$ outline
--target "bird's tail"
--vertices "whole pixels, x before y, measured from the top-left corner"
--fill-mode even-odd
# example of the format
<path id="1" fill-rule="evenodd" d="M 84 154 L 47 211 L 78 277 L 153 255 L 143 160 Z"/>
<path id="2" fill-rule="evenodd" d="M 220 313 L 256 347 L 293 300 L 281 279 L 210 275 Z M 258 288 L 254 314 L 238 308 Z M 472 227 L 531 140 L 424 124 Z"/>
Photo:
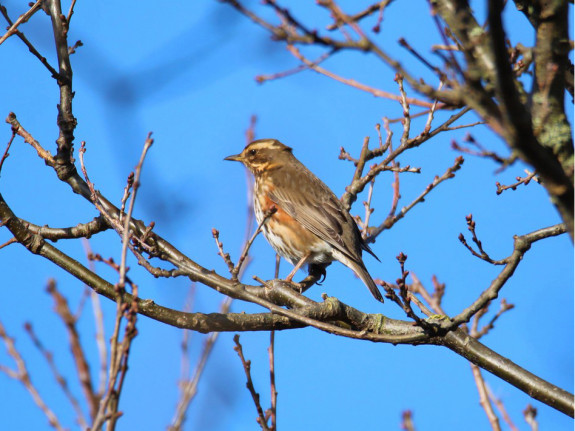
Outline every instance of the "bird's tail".
<path id="1" fill-rule="evenodd" d="M 382 303 L 385 302 L 377 286 L 370 275 L 362 261 L 358 262 L 350 259 L 346 257 L 345 259 L 338 259 L 353 271 L 364 283 L 368 288 L 375 299 Z"/>
<path id="2" fill-rule="evenodd" d="M 382 303 L 385 302 L 377 286 L 365 267 L 362 263 L 357 263 L 353 262 L 355 263 L 355 267 L 350 267 L 356 274 L 364 283 L 368 288 L 375 299 Z"/>

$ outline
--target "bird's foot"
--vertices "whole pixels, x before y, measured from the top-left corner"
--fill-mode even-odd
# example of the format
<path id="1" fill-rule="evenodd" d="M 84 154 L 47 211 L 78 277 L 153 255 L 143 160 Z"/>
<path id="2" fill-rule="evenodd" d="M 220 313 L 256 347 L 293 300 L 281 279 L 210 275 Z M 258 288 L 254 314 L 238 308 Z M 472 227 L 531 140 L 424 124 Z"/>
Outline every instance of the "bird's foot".
<path id="1" fill-rule="evenodd" d="M 326 278 L 326 269 L 331 263 L 330 261 L 329 263 L 317 264 L 309 264 L 308 267 L 308 272 L 309 276 L 315 279 L 318 279 L 314 282 L 320 286 Z"/>

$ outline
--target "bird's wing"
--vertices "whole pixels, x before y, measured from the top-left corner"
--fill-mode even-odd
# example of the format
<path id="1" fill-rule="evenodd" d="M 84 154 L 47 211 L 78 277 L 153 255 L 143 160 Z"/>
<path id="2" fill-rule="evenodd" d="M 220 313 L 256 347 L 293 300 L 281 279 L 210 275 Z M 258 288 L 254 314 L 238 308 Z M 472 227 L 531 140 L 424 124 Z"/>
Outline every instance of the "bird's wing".
<path id="1" fill-rule="evenodd" d="M 282 179 L 283 187 L 275 187 L 270 194 L 270 199 L 303 226 L 341 252 L 353 259 L 361 261 L 360 247 L 362 242 L 358 231 L 356 235 L 357 226 L 349 214 L 345 210 L 335 195 L 323 182 L 306 170 L 300 174 L 307 176 L 306 181 L 293 181 L 293 179 Z"/>

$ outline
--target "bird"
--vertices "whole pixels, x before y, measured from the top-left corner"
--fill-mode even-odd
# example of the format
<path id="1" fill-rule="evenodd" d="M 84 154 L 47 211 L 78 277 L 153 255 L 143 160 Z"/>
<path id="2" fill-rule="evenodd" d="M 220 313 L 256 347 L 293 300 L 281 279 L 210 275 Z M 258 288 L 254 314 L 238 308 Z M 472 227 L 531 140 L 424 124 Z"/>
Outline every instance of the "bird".
<path id="1" fill-rule="evenodd" d="M 383 302 L 383 297 L 366 268 L 362 258 L 362 251 L 366 251 L 379 260 L 362 237 L 357 224 L 331 189 L 302 164 L 293 154 L 293 150 L 276 139 L 259 139 L 251 142 L 239 154 L 228 156 L 223 160 L 240 162 L 254 175 L 253 204 L 256 219 L 261 226 L 265 238 L 276 252 L 295 266 L 285 281 L 291 281 L 296 272 L 307 263 L 310 273 L 321 273 L 325 278 L 325 267 L 335 261 L 339 261 L 349 268 L 362 280 L 376 300 Z"/>

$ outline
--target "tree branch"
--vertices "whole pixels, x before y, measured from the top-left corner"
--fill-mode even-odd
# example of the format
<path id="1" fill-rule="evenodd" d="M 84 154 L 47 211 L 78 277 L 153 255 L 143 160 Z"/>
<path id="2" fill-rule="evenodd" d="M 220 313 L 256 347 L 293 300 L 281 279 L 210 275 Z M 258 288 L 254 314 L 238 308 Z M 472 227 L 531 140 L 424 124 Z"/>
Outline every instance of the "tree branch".
<path id="1" fill-rule="evenodd" d="M 488 17 L 491 31 L 492 49 L 494 53 L 497 72 L 496 89 L 505 126 L 502 135 L 510 147 L 517 152 L 523 160 L 533 166 L 541 177 L 544 185 L 567 227 L 572 240 L 574 224 L 573 151 L 570 128 L 565 117 L 563 105 L 564 82 L 561 78 L 562 74 L 555 72 L 566 65 L 559 55 L 552 53 L 556 51 L 555 44 L 562 46 L 559 39 L 563 32 L 556 30 L 557 23 L 547 21 L 538 28 L 536 49 L 543 58 L 536 58 L 536 76 L 532 107 L 533 119 L 520 99 L 516 87 L 516 82 L 511 70 L 505 42 L 505 35 L 502 25 L 501 16 L 503 5 L 502 0 L 490 0 Z M 550 2 L 545 12 L 547 17 L 562 21 L 567 21 L 566 3 L 561 0 Z M 562 13 L 562 18 L 557 16 Z"/>
<path id="2" fill-rule="evenodd" d="M 522 260 L 524 255 L 529 249 L 533 243 L 542 239 L 562 234 L 566 232 L 566 227 L 562 224 L 556 225 L 541 229 L 525 235 L 515 237 L 514 242 L 514 251 L 505 261 L 506 265 L 496 278 L 492 282 L 488 289 L 485 290 L 471 305 L 458 315 L 451 319 L 452 327 L 456 327 L 469 322 L 471 318 L 489 302 L 497 298 L 499 292 L 506 282 L 513 274 L 518 265 Z"/>

